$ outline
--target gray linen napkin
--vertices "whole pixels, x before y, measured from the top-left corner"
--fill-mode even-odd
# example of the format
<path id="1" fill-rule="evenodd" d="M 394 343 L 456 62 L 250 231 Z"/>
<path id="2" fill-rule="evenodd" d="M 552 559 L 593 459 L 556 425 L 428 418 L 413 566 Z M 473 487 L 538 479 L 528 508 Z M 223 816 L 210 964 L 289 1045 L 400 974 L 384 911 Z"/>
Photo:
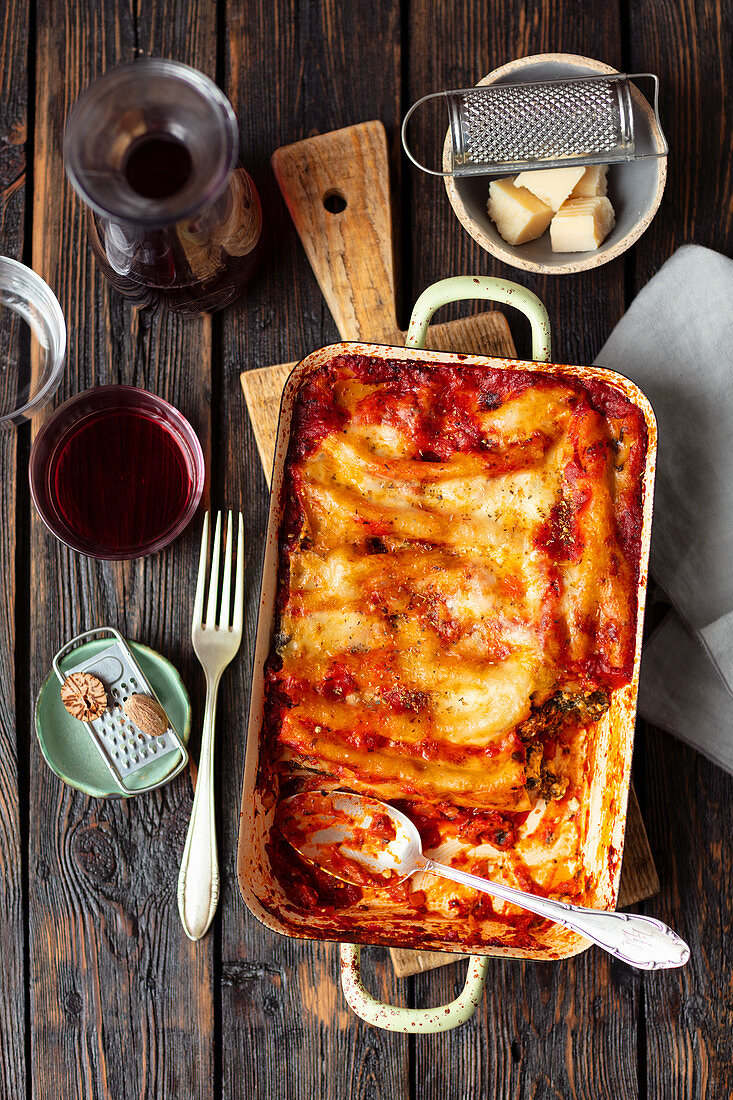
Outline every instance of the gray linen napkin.
<path id="1" fill-rule="evenodd" d="M 595 362 L 632 378 L 647 395 L 654 409 L 660 431 L 650 570 L 675 607 L 643 650 L 639 712 L 651 722 L 668 730 L 733 772 L 733 261 L 699 245 L 680 247 L 638 295 L 601 350 Z"/>

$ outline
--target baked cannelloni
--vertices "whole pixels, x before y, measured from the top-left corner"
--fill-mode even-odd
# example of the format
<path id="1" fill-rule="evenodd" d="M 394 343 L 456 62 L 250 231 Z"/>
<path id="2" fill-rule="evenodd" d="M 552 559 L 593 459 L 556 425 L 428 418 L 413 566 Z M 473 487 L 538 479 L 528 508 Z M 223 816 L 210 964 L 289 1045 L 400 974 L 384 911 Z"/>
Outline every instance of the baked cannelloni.
<path id="1" fill-rule="evenodd" d="M 265 751 L 269 773 L 282 786 L 339 786 L 398 803 L 420 826 L 425 845 L 468 868 L 498 873 L 511 884 L 581 900 L 590 897 L 583 872 L 584 812 L 595 729 L 601 729 L 615 693 L 630 683 L 634 667 L 647 431 L 643 414 L 620 391 L 605 382 L 563 374 L 339 354 L 308 376 L 297 394 L 285 471 L 275 636 L 266 672 Z M 496 917 L 500 904 L 427 877 L 392 898 L 393 907 L 457 908 Z M 286 890 L 306 904 L 323 904 L 323 892 L 306 868 L 292 874 L 294 856 L 273 839 L 270 858 Z M 354 905 L 353 888 L 344 888 L 341 905 Z"/>

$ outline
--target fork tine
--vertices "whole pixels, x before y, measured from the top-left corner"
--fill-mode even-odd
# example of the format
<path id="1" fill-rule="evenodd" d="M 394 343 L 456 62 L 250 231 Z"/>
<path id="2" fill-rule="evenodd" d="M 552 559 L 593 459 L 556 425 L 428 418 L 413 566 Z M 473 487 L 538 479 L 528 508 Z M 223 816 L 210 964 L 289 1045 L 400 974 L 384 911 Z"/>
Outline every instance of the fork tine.
<path id="1" fill-rule="evenodd" d="M 214 629 L 216 622 L 216 614 L 221 536 L 221 512 L 217 516 L 212 554 L 207 607 L 205 625 L 206 629 Z"/>
<path id="2" fill-rule="evenodd" d="M 231 575 L 232 565 L 232 513 L 230 509 L 227 520 L 227 529 L 224 559 L 224 569 L 219 617 L 219 627 L 223 630 L 230 630 Z"/>
<path id="3" fill-rule="evenodd" d="M 243 601 L 244 579 L 244 532 L 243 516 L 240 511 L 238 527 L 237 562 L 235 585 L 235 597 L 232 627 L 233 631 L 241 636 L 243 628 Z"/>
<path id="4" fill-rule="evenodd" d="M 198 574 L 193 613 L 193 623 L 194 629 L 202 623 L 207 560 L 209 529 L 209 512 L 207 511 L 204 517 L 202 532 Z"/>

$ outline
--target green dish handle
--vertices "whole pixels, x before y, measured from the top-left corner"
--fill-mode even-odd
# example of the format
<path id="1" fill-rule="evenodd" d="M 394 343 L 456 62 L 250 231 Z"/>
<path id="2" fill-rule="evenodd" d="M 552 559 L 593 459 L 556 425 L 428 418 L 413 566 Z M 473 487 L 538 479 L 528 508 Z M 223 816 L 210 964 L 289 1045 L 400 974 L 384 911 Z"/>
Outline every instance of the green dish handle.
<path id="1" fill-rule="evenodd" d="M 386 1030 L 407 1033 L 435 1033 L 452 1029 L 464 1023 L 474 1014 L 483 995 L 489 961 L 488 957 L 475 955 L 470 957 L 463 990 L 457 998 L 448 1004 L 426 1009 L 406 1008 L 388 1005 L 373 997 L 365 987 L 361 977 L 361 946 L 353 944 L 341 944 L 340 959 L 342 988 L 348 1004 L 357 1015 L 368 1023 Z M 518 308 L 529 318 L 532 332 L 532 353 L 534 361 L 549 361 L 551 347 L 549 318 L 543 303 L 534 294 L 517 284 L 496 278 L 479 276 L 459 276 L 440 281 L 427 288 L 415 303 L 408 330 L 406 346 L 419 349 L 423 348 L 431 316 L 438 308 L 453 301 L 479 298 L 495 301 Z"/>
<path id="2" fill-rule="evenodd" d="M 515 307 L 525 314 L 530 322 L 532 334 L 532 357 L 534 361 L 549 361 L 551 352 L 550 323 L 548 313 L 540 299 L 525 288 L 513 282 L 487 276 L 458 276 L 434 283 L 421 294 L 414 306 L 406 339 L 406 347 L 423 348 L 430 320 L 434 312 L 443 305 L 459 300 L 486 299 Z"/>
<path id="3" fill-rule="evenodd" d="M 475 1012 L 483 996 L 489 960 L 486 956 L 471 956 L 463 989 L 458 997 L 450 1003 L 426 1009 L 405 1008 L 386 1004 L 375 998 L 365 987 L 362 980 L 360 962 L 361 946 L 354 944 L 340 944 L 340 959 L 342 988 L 348 1004 L 359 1017 L 371 1025 L 394 1032 L 427 1034 L 441 1032 L 455 1028 L 466 1022 Z"/>

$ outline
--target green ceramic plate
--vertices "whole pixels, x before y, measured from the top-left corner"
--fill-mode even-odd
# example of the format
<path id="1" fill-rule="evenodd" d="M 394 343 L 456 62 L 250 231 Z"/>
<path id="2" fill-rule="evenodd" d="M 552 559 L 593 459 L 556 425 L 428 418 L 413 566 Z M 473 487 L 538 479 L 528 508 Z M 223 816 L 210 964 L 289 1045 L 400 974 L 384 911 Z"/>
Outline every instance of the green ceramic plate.
<path id="1" fill-rule="evenodd" d="M 113 796 L 128 797 L 137 792 L 124 795 L 115 783 L 85 726 L 68 714 L 61 701 L 59 681 L 52 670 L 41 686 L 35 705 L 35 727 L 42 753 L 52 770 L 65 782 L 89 795 L 99 797 Z M 127 642 L 130 648 L 184 744 L 188 742 L 191 721 L 190 704 L 187 692 L 176 670 L 169 661 L 153 650 L 139 643 Z M 60 662 L 61 671 L 109 646 L 110 640 L 106 638 L 88 642 L 76 648 Z M 160 782 L 173 767 L 170 762 L 161 762 L 162 768 L 154 764 L 133 776 L 144 790 Z"/>

